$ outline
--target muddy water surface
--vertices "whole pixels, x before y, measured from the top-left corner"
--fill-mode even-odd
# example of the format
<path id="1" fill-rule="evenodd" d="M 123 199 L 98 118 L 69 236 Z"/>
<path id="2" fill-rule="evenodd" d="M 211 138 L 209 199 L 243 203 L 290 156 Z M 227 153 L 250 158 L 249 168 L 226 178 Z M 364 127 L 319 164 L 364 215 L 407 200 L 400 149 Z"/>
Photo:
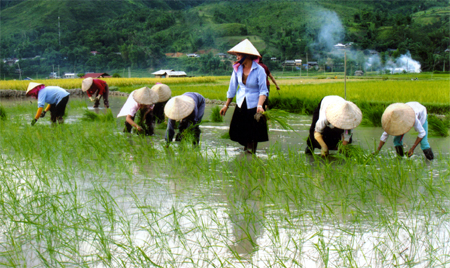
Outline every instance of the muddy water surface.
<path id="1" fill-rule="evenodd" d="M 154 176 L 153 166 L 139 166 L 130 158 L 124 159 L 132 165 L 133 180 L 120 179 L 121 174 L 115 174 L 114 178 L 82 171 L 69 178 L 77 182 L 77 192 L 83 203 L 96 198 L 113 200 L 110 205 L 97 206 L 98 215 L 109 215 L 100 220 L 102 228 L 94 235 L 88 235 L 94 227 L 82 229 L 80 236 L 86 235 L 80 242 L 72 241 L 73 231 L 68 229 L 66 239 L 49 243 L 39 235 L 32 241 L 26 241 L 16 249 L 7 235 L 0 236 L 0 260 L 5 264 L 10 252 L 24 252 L 20 266 L 44 266 L 40 254 L 57 251 L 62 255 L 50 262 L 49 266 L 64 266 L 65 261 L 71 263 L 78 258 L 77 265 L 92 267 L 147 267 L 159 265 L 163 267 L 407 267 L 447 267 L 450 263 L 450 228 L 448 187 L 439 188 L 440 192 L 430 193 L 429 189 L 438 181 L 450 186 L 448 167 L 450 138 L 430 137 L 430 144 L 441 160 L 425 163 L 419 147 L 413 159 L 418 163 L 424 163 L 419 172 L 411 162 L 410 175 L 398 174 L 399 184 L 408 184 L 398 188 L 384 186 L 381 175 L 365 173 L 364 167 L 355 167 L 355 180 L 360 176 L 367 176 L 367 184 L 363 183 L 348 188 L 348 199 L 337 199 L 333 190 L 344 188 L 338 174 L 323 172 L 311 173 L 305 168 L 297 170 L 289 166 L 288 171 L 300 181 L 312 181 L 304 184 L 283 185 L 283 180 L 271 181 L 274 175 L 253 167 L 254 159 L 242 153 L 242 148 L 236 143 L 220 137 L 228 131 L 233 108 L 229 110 L 223 123 L 208 122 L 212 106 L 208 104 L 201 129 L 201 155 L 218 155 L 223 163 L 223 173 L 238 171 L 244 174 L 210 178 L 207 174 L 197 174 L 198 177 L 187 178 L 182 167 Z M 273 157 L 271 150 L 275 148 L 285 152 L 293 151 L 302 154 L 312 117 L 291 114 L 288 122 L 296 131 L 286 131 L 274 125 L 270 125 L 270 142 L 259 144 L 258 157 L 263 160 Z M 375 147 L 382 132 L 381 128 L 358 127 L 354 133 L 354 143 L 369 152 Z M 10 115 L 11 120 L 29 122 L 36 111 L 33 107 Z M 69 107 L 66 124 L 76 124 L 82 115 L 82 109 Z M 115 116 L 127 98 L 112 97 L 111 108 Z M 383 154 L 378 159 L 393 157 L 392 138 L 385 146 Z M 2 100 L 0 104 L 10 107 L 28 103 L 29 100 Z M 69 171 L 57 169 L 47 177 L 56 181 Z M 0 223 L 3 230 L 16 232 L 7 219 Z M 163 143 L 164 130 L 158 129 L 153 139 Z M 34 170 L 15 170 L 11 166 L 12 173 L 33 174 Z M 405 144 L 413 144 L 415 133 L 408 133 Z M 109 252 L 114 256 L 110 262 L 100 261 L 105 258 L 103 252 Z M 100 183 L 106 193 L 100 198 L 94 194 L 100 192 L 96 183 Z M 117 133 L 122 131 L 124 118 L 118 120 Z M 311 157 L 306 164 L 315 167 L 318 160 Z M 372 188 L 380 187 L 378 196 L 370 196 Z M 288 186 L 301 188 L 297 197 Z M 97 217 L 79 212 L 91 222 Z M 362 199 L 376 200 L 375 204 L 363 204 Z M 55 184 L 54 188 L 64 193 L 63 185 Z M 395 162 L 389 168 L 394 169 L 403 162 Z M 37 123 L 49 124 L 47 117 Z M 406 193 L 400 195 L 393 193 L 399 189 Z M 285 169 L 281 166 L 277 172 L 282 173 Z M 116 222 L 112 225 L 110 218 L 115 218 Z M 91 103 L 86 99 L 82 99 L 91 107 Z M 30 174 L 29 182 L 36 178 Z M 25 198 L 23 192 L 16 195 Z M 67 205 L 61 196 L 61 204 Z M 435 205 L 426 206 L 427 201 Z M 391 198 L 401 196 L 397 201 Z M 19 225 L 25 221 L 16 220 Z M 74 245 L 67 249 L 66 244 Z M 102 113 L 104 109 L 95 111 Z"/>

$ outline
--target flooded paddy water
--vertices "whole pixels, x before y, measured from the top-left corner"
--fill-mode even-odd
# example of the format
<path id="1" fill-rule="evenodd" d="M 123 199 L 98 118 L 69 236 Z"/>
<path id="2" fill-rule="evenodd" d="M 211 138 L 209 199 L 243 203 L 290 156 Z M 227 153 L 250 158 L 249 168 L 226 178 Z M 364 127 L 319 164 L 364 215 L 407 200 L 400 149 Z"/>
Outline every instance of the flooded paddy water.
<path id="1" fill-rule="evenodd" d="M 296 131 L 287 131 L 270 123 L 269 142 L 259 144 L 257 157 L 245 155 L 239 144 L 220 137 L 227 132 L 233 109 L 229 110 L 223 123 L 204 122 L 201 126 L 202 133 L 200 149 L 186 144 L 175 143 L 169 148 L 164 147 L 164 129 L 157 129 L 155 136 L 143 138 L 122 133 L 124 118 L 112 123 L 80 121 L 86 106 L 93 106 L 85 99 L 70 98 L 65 126 L 50 127 L 49 118 L 42 118 L 33 128 L 29 124 L 36 111 L 36 100 L 0 100 L 8 115 L 8 121 L 0 121 L 0 185 L 0 265 L 11 267 L 255 267 L 450 267 L 450 138 L 430 137 L 429 141 L 437 158 L 431 162 L 426 161 L 419 147 L 412 158 L 396 158 L 391 137 L 379 155 L 371 155 L 382 133 L 382 128 L 359 126 L 354 133 L 354 144 L 359 150 L 347 157 L 335 153 L 327 159 L 303 154 L 312 116 L 289 115 L 288 122 Z M 112 113 L 116 116 L 126 98 L 113 97 L 110 101 Z M 412 131 L 406 135 L 406 144 L 412 144 L 417 134 Z M 203 121 L 208 121 L 213 105 L 208 104 Z"/>

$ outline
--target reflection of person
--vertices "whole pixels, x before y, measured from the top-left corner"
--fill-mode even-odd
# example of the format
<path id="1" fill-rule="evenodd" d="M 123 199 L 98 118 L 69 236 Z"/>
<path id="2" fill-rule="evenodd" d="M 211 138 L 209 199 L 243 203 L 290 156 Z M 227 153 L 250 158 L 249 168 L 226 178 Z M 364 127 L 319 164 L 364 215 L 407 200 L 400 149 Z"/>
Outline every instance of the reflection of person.
<path id="1" fill-rule="evenodd" d="M 267 77 L 266 78 L 267 89 L 268 89 L 270 95 L 270 85 L 269 78 L 270 78 L 276 87 L 277 90 L 280 90 L 280 88 L 277 83 L 275 79 L 272 75 L 270 71 L 267 66 L 263 63 L 262 58 L 262 56 L 259 60 L 259 65 L 261 65 L 264 69 Z M 267 97 L 264 105 L 265 109 L 267 109 L 269 102 L 269 94 Z"/>
<path id="2" fill-rule="evenodd" d="M 171 92 L 170 87 L 166 85 L 161 83 L 158 83 L 152 87 L 151 90 L 155 91 L 158 95 L 159 98 L 153 109 L 154 119 L 158 124 L 162 123 L 163 122 L 165 117 L 164 112 L 164 108 L 171 96 Z"/>
<path id="3" fill-rule="evenodd" d="M 257 62 L 260 57 L 260 54 L 249 40 L 245 39 L 227 52 L 237 56 L 237 62 L 233 65 L 234 70 L 231 77 L 229 88 L 227 94 L 227 102 L 220 111 L 220 115 L 225 115 L 232 100 L 236 95 L 236 104 L 229 130 L 230 139 L 239 143 L 244 146 L 244 150 L 248 153 L 256 154 L 257 143 L 260 142 L 268 141 L 268 133 L 266 120 L 259 115 L 264 112 L 263 105 L 268 95 L 268 91 L 266 83 L 266 75 L 264 69 Z"/>
<path id="4" fill-rule="evenodd" d="M 132 132 L 133 128 L 137 130 L 137 133 L 141 133 L 147 135 L 154 135 L 153 118 L 153 104 L 157 102 L 159 96 L 153 91 L 152 91 L 147 87 L 143 87 L 132 92 L 129 96 L 127 100 L 117 116 L 118 117 L 126 116 L 125 127 L 124 132 Z"/>
<path id="5" fill-rule="evenodd" d="M 342 140 L 342 144 L 345 145 L 352 143 L 352 136 L 351 129 L 356 128 L 360 123 L 362 119 L 362 114 L 359 108 L 353 103 L 344 99 L 339 96 L 325 96 L 320 102 L 313 115 L 312 123 L 310 129 L 310 134 L 307 141 L 307 147 L 304 153 L 312 154 L 315 148 L 320 148 L 322 156 L 327 156 L 329 149 L 336 150 L 339 142 Z"/>
<path id="6" fill-rule="evenodd" d="M 30 82 L 28 87 L 26 93 L 29 96 L 35 97 L 38 101 L 38 109 L 34 119 L 32 120 L 31 125 L 34 125 L 40 117 L 44 117 L 46 113 L 50 110 L 51 118 L 52 123 L 56 123 L 57 120 L 60 124 L 64 122 L 63 116 L 64 116 L 67 103 L 69 99 L 69 93 L 61 87 L 55 86 L 45 86 L 44 84 L 38 83 Z M 43 110 L 46 102 L 48 104 L 46 108 L 43 112 Z"/>
<path id="7" fill-rule="evenodd" d="M 403 156 L 403 140 L 404 134 L 408 132 L 413 127 L 419 133 L 413 145 L 410 149 L 407 154 L 409 157 L 413 155 L 415 149 L 419 143 L 427 160 L 434 160 L 434 155 L 428 141 L 428 129 L 427 112 L 426 107 L 417 102 L 409 102 L 407 103 L 395 103 L 388 106 L 382 116 L 382 126 L 385 131 L 381 136 L 379 145 L 376 152 L 379 152 L 387 140 L 390 134 L 394 136 L 394 145 L 398 155 Z"/>
<path id="8" fill-rule="evenodd" d="M 105 108 L 109 108 L 109 99 L 108 101 L 109 89 L 108 85 L 105 81 L 98 79 L 94 79 L 90 77 L 85 79 L 82 82 L 82 91 L 86 92 L 88 96 L 91 101 L 95 101 L 94 104 L 94 108 L 98 108 L 100 102 L 100 98 L 103 97 L 103 101 L 105 106 Z M 95 98 L 92 97 L 95 95 Z"/>
<path id="9" fill-rule="evenodd" d="M 188 131 L 194 134 L 194 145 L 198 145 L 200 138 L 201 131 L 200 130 L 199 125 L 203 117 L 205 108 L 205 98 L 201 94 L 193 92 L 187 92 L 182 95 L 171 98 L 167 103 L 164 109 L 165 115 L 169 118 L 166 131 L 165 138 L 168 143 L 172 141 L 175 134 L 175 125 L 176 121 L 180 121 L 178 128 L 179 130 L 176 136 L 176 141 L 181 141 L 182 138 L 185 138 Z"/>

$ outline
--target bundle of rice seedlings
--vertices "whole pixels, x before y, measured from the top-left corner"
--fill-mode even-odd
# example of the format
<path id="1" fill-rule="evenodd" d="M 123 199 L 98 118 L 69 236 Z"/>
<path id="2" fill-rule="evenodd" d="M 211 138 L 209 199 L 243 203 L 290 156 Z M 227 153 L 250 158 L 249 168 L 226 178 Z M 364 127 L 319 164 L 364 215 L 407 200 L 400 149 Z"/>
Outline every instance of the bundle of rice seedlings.
<path id="1" fill-rule="evenodd" d="M 278 123 L 277 124 L 282 128 L 286 130 L 294 130 L 287 122 L 289 114 L 288 112 L 281 110 L 275 109 L 271 109 L 269 110 L 264 112 L 263 114 L 268 122 Z"/>
<path id="2" fill-rule="evenodd" d="M 0 107 L 0 120 L 6 120 L 7 118 L 6 111 L 1 105 Z"/>
<path id="3" fill-rule="evenodd" d="M 111 110 L 109 108 L 105 114 L 98 114 L 94 112 L 87 110 L 85 110 L 85 111 L 82 118 L 80 119 L 83 121 L 96 121 L 107 122 L 111 122 L 115 120 Z"/>
<path id="4" fill-rule="evenodd" d="M 82 118 L 80 119 L 83 121 L 98 121 L 99 119 L 99 115 L 97 113 L 89 111 L 90 110 L 85 110 L 85 111 Z"/>
<path id="5" fill-rule="evenodd" d="M 212 122 L 223 122 L 223 118 L 220 114 L 221 107 L 220 106 L 216 106 L 212 108 L 212 112 L 210 117 Z"/>
<path id="6" fill-rule="evenodd" d="M 445 121 L 441 119 L 434 115 L 428 115 L 428 121 L 429 129 L 435 134 L 439 136 L 445 137 L 449 136 L 448 129 L 449 127 L 448 122 Z"/>

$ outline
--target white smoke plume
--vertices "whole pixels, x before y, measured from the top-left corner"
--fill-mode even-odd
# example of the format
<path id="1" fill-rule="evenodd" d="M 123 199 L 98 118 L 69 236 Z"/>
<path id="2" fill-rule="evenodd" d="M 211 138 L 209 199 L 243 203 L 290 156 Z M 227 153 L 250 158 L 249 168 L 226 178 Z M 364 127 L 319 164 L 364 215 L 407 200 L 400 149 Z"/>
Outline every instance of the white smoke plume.
<path id="1" fill-rule="evenodd" d="M 380 57 L 378 55 L 374 55 L 368 58 L 365 64 L 366 71 L 372 70 L 377 71 L 388 72 L 392 74 L 399 73 L 421 73 L 421 64 L 417 61 L 411 58 L 410 52 L 409 51 L 405 54 L 396 59 L 389 58 L 383 66 L 381 63 Z"/>
<path id="2" fill-rule="evenodd" d="M 332 11 L 320 11 L 317 15 L 320 19 L 320 23 L 321 23 L 317 42 L 314 46 L 325 49 L 329 51 L 332 49 L 334 45 L 342 40 L 344 36 L 344 28 L 336 12 Z"/>

